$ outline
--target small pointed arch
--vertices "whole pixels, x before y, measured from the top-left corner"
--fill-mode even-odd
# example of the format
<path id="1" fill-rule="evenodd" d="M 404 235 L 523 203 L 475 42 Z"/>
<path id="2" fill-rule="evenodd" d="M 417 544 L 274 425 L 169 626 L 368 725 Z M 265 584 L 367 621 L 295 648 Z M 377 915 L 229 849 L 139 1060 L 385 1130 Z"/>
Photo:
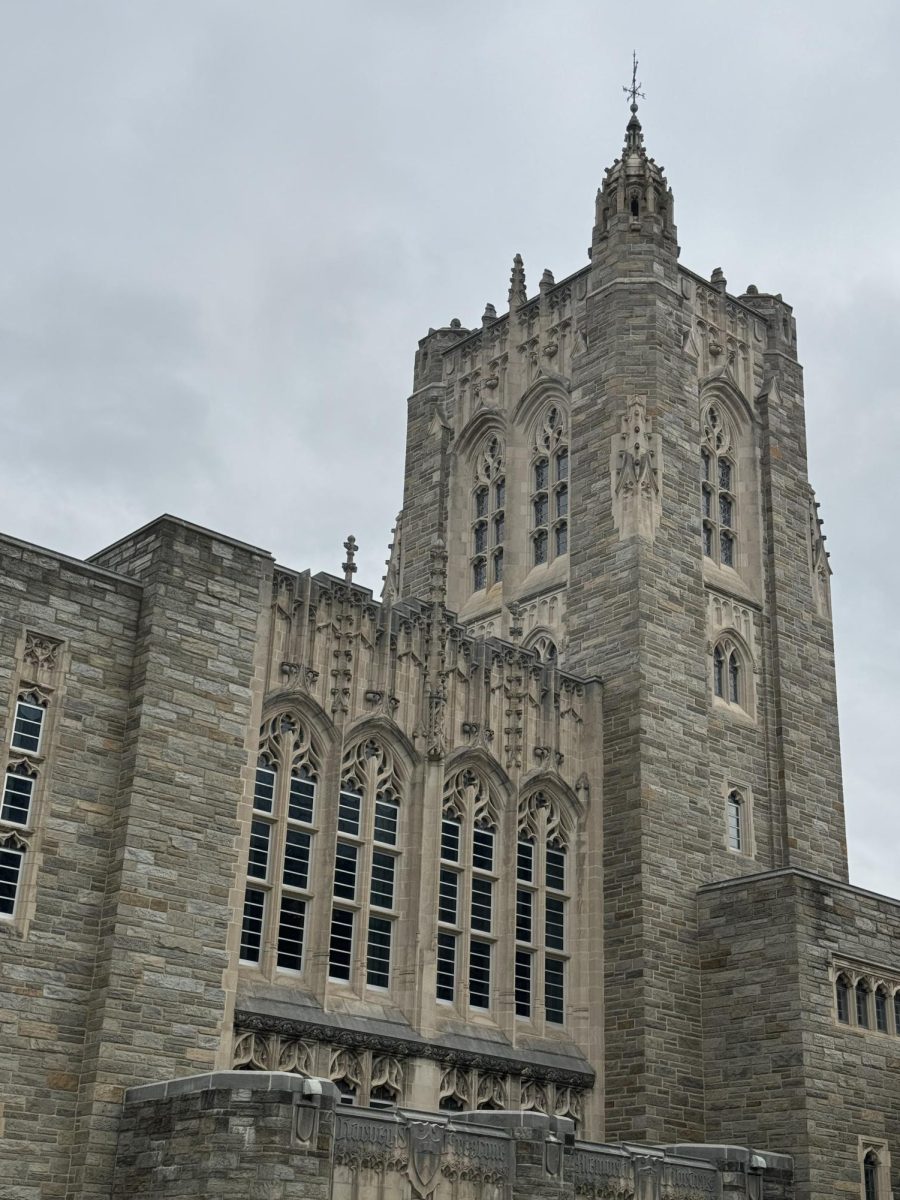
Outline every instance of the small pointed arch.
<path id="1" fill-rule="evenodd" d="M 871 1024 L 870 1017 L 870 998 L 872 994 L 872 986 L 870 981 L 866 976 L 861 976 L 857 979 L 854 990 L 856 1009 L 856 1024 L 862 1028 L 869 1028 Z"/>
<path id="2" fill-rule="evenodd" d="M 337 744 L 337 733 L 330 717 L 313 698 L 302 692 L 283 689 L 268 696 L 263 707 L 263 716 L 260 735 L 278 714 L 291 714 L 298 718 L 301 724 L 307 727 L 320 747 L 320 753 L 327 755 Z"/>
<path id="3" fill-rule="evenodd" d="M 526 431 L 529 442 L 533 441 L 539 416 L 552 404 L 556 404 L 566 416 L 568 421 L 570 399 L 571 383 L 565 376 L 542 369 L 535 381 L 522 395 L 513 412 L 512 423 L 515 427 Z"/>
<path id="4" fill-rule="evenodd" d="M 754 660 L 749 645 L 739 632 L 731 627 L 720 632 L 712 649 L 711 664 L 711 678 L 713 697 L 727 704 L 741 709 L 750 716 L 754 715 L 755 697 L 754 672 Z"/>
<path id="5" fill-rule="evenodd" d="M 540 662 L 549 666 L 556 666 L 558 659 L 558 648 L 556 638 L 550 629 L 544 626 L 538 626 L 530 632 L 524 643 L 524 649 L 533 652 Z"/>
<path id="6" fill-rule="evenodd" d="M 469 459 L 488 438 L 493 435 L 505 442 L 507 434 L 506 418 L 502 411 L 495 407 L 480 409 L 460 432 L 453 447 L 453 451 L 460 462 Z"/>
<path id="7" fill-rule="evenodd" d="M 380 716 L 364 716 L 353 723 L 346 729 L 343 740 L 346 754 L 346 748 L 372 739 L 384 743 L 392 752 L 400 764 L 404 779 L 410 779 L 421 759 L 411 740 L 402 729 L 387 717 Z"/>
<path id="8" fill-rule="evenodd" d="M 500 830 L 502 816 L 509 806 L 511 787 L 505 775 L 487 754 L 479 750 L 464 750 L 452 763 L 448 761 L 445 776 L 443 800 L 444 812 L 462 820 L 469 818 L 475 825 L 483 824 L 496 830 Z"/>
<path id="9" fill-rule="evenodd" d="M 851 1006 L 850 1002 L 851 990 L 851 981 L 846 972 L 840 971 L 837 976 L 835 982 L 835 995 L 837 1019 L 840 1023 L 849 1025 L 851 1021 Z"/>
<path id="10" fill-rule="evenodd" d="M 888 1021 L 889 999 L 888 988 L 884 982 L 877 982 L 874 991 L 874 1004 L 875 1028 L 880 1032 L 888 1033 Z"/>
<path id="11" fill-rule="evenodd" d="M 542 792 L 553 806 L 558 810 L 562 824 L 570 837 L 574 836 L 584 815 L 584 805 L 579 795 L 558 776 L 542 768 L 526 776 L 520 784 L 520 796 L 523 801 L 534 793 Z"/>
<path id="12" fill-rule="evenodd" d="M 738 433 L 742 433 L 756 423 L 755 413 L 749 401 L 734 381 L 720 372 L 715 372 L 700 382 L 699 389 L 700 407 L 701 415 L 711 405 L 717 405 L 733 424 Z"/>

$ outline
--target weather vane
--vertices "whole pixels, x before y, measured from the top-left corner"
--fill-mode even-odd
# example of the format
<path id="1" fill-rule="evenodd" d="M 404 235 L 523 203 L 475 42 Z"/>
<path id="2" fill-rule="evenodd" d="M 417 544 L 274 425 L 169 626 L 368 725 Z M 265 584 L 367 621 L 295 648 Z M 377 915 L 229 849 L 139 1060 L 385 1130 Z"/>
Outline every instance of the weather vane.
<path id="1" fill-rule="evenodd" d="M 623 86 L 623 91 L 631 97 L 631 111 L 636 112 L 638 107 L 637 102 L 637 98 L 646 98 L 644 93 L 640 90 L 642 85 L 637 81 L 637 73 L 638 61 L 636 57 L 636 51 L 633 51 L 633 70 L 631 87 Z"/>

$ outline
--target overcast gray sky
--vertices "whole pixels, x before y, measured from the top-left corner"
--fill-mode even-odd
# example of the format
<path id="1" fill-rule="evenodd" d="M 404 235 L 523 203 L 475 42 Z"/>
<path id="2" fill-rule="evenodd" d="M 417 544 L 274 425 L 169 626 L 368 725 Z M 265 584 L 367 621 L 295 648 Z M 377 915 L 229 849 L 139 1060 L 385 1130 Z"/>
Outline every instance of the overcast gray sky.
<path id="1" fill-rule="evenodd" d="M 622 90 L 636 45 L 647 98 L 640 109 L 649 151 L 668 169 L 684 264 L 704 274 L 721 265 L 734 292 L 752 282 L 794 303 L 805 370 L 811 477 L 819 494 L 832 561 L 852 881 L 899 894 L 900 648 L 896 614 L 900 567 L 892 536 L 900 431 L 895 359 L 900 295 L 900 159 L 898 153 L 900 7 L 895 0 L 757 0 L 752 6 L 710 0 L 419 2 L 408 0 L 0 0 L 0 425 L 6 466 L 0 475 L 0 527 L 20 537 L 82 557 L 165 510 L 271 549 L 285 565 L 337 571 L 348 531 L 361 541 L 359 581 L 379 589 L 390 526 L 401 501 L 405 406 L 417 338 L 454 316 L 475 325 L 487 299 L 504 308 L 511 256 L 523 253 L 531 292 L 546 265 L 560 278 L 586 263 L 596 186 L 621 145 L 627 112 Z"/>

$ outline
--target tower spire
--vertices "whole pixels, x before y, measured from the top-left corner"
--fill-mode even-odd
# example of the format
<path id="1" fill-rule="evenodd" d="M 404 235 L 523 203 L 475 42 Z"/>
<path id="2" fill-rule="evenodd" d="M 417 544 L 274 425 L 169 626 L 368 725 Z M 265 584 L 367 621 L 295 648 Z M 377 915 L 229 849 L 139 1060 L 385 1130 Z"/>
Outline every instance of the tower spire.
<path id="1" fill-rule="evenodd" d="M 633 51 L 633 61 L 632 80 L 630 86 L 623 86 L 623 90 L 630 98 L 630 105 L 631 117 L 626 128 L 625 153 L 642 153 L 644 149 L 643 144 L 642 127 L 637 116 L 638 108 L 637 98 L 646 98 L 641 88 L 642 86 L 637 78 L 638 61 L 636 57 L 636 51 Z"/>

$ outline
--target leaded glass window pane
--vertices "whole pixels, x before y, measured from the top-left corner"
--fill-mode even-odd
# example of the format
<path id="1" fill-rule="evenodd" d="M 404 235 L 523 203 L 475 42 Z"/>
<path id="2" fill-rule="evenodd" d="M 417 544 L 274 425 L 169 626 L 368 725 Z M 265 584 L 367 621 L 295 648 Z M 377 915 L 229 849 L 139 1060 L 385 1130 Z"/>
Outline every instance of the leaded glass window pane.
<path id="1" fill-rule="evenodd" d="M 283 877 L 283 885 L 306 890 L 308 888 L 311 839 L 310 835 L 298 830 L 290 828 L 286 832 Z"/>
<path id="2" fill-rule="evenodd" d="M 565 889 L 565 872 L 566 856 L 564 850 L 552 847 L 548 847 L 546 854 L 546 883 L 549 888 L 561 891 Z"/>
<path id="3" fill-rule="evenodd" d="M 437 968 L 436 993 L 437 999 L 452 1002 L 455 996 L 455 981 L 457 936 L 439 931 L 437 949 Z"/>
<path id="4" fill-rule="evenodd" d="M 339 842 L 336 847 L 336 851 L 333 888 L 335 897 L 353 901 L 356 897 L 356 887 L 358 852 L 358 846 Z"/>
<path id="5" fill-rule="evenodd" d="M 556 510 L 556 518 L 566 517 L 568 513 L 568 488 L 564 486 L 557 489 L 555 494 Z"/>
<path id="6" fill-rule="evenodd" d="M 457 925 L 458 915 L 459 876 L 456 872 L 442 868 L 439 877 L 439 920 L 453 925 Z"/>
<path id="7" fill-rule="evenodd" d="M 880 988 L 875 994 L 875 1005 L 876 1029 L 882 1032 L 887 1032 L 888 1027 L 887 998 L 885 993 Z"/>
<path id="8" fill-rule="evenodd" d="M 703 516 L 706 518 L 710 518 L 712 514 L 712 493 L 710 489 L 704 487 L 702 491 L 702 506 Z"/>
<path id="9" fill-rule="evenodd" d="M 382 917 L 371 916 L 369 920 L 367 952 L 367 985 L 374 987 L 388 988 L 390 983 L 390 966 L 392 923 Z"/>
<path id="10" fill-rule="evenodd" d="M 378 795 L 375 806 L 374 841 L 384 844 L 396 845 L 397 839 L 399 806 L 397 800 L 385 793 Z"/>
<path id="11" fill-rule="evenodd" d="M 503 550 L 501 549 L 495 552 L 492 558 L 493 568 L 493 582 L 502 582 L 503 576 L 503 565 L 504 561 Z"/>
<path id="12" fill-rule="evenodd" d="M 516 896 L 516 940 L 531 944 L 533 932 L 533 893 L 524 889 L 518 889 Z"/>
<path id="13" fill-rule="evenodd" d="M 306 913 L 306 901 L 289 895 L 283 895 L 281 901 L 277 953 L 277 964 L 279 968 L 297 971 L 302 970 L 302 958 Z"/>
<path id="14" fill-rule="evenodd" d="M 392 909 L 394 905 L 395 875 L 396 860 L 393 856 L 376 850 L 372 856 L 372 870 L 370 900 L 372 905 L 381 908 Z"/>
<path id="15" fill-rule="evenodd" d="M 556 457 L 556 478 L 558 482 L 568 479 L 569 461 L 568 450 L 561 450 Z"/>
<path id="16" fill-rule="evenodd" d="M 737 792 L 730 792 L 728 799 L 727 821 L 728 825 L 728 844 L 731 849 L 738 851 L 742 850 L 742 806 L 741 799 Z"/>
<path id="17" fill-rule="evenodd" d="M 338 831 L 351 836 L 359 836 L 360 830 L 361 794 L 346 787 L 341 790 L 339 797 L 338 822 Z"/>
<path id="18" fill-rule="evenodd" d="M 475 494 L 475 515 L 479 518 L 487 516 L 488 508 L 488 489 L 485 487 L 477 490 Z"/>
<path id="19" fill-rule="evenodd" d="M 535 463 L 534 472 L 534 490 L 539 491 L 547 488 L 549 480 L 549 465 L 547 459 L 541 459 Z"/>
<path id="20" fill-rule="evenodd" d="M 486 564 L 485 560 L 479 560 L 473 564 L 473 589 L 476 591 L 483 590 L 486 586 Z"/>
<path id="21" fill-rule="evenodd" d="M 722 565 L 726 566 L 733 567 L 735 558 L 734 551 L 734 538 L 728 533 L 723 532 L 720 536 L 720 552 Z"/>
<path id="22" fill-rule="evenodd" d="M 245 891 L 240 950 L 240 959 L 249 962 L 259 962 L 261 952 L 265 905 L 265 892 L 248 887 Z M 2 909 L 3 885 L 0 881 L 0 911 L 11 911 Z M 0 851 L 0 865 L 5 852 Z M 2 879 L 2 868 L 0 868 L 0 879 Z"/>
<path id="23" fill-rule="evenodd" d="M 836 982 L 836 1003 L 838 1020 L 843 1023 L 850 1024 L 850 1006 L 849 985 L 843 976 L 839 976 Z"/>
<path id="24" fill-rule="evenodd" d="M 493 526 L 494 530 L 493 542 L 494 546 L 498 546 L 503 543 L 505 534 L 505 518 L 502 513 L 494 518 Z"/>
<path id="25" fill-rule="evenodd" d="M 469 1004 L 475 1008 L 486 1009 L 490 1008 L 491 947 L 490 943 L 472 939 L 470 946 L 469 979 Z"/>
<path id="26" fill-rule="evenodd" d="M 515 1011 L 517 1016 L 527 1018 L 531 1016 L 532 1002 L 532 976 L 533 956 L 531 952 L 523 951 L 517 951 L 515 957 Z"/>
<path id="27" fill-rule="evenodd" d="M 505 480 L 501 478 L 496 482 L 495 486 L 494 505 L 495 509 L 499 509 L 505 507 Z"/>
<path id="28" fill-rule="evenodd" d="M 474 553 L 479 554 L 484 553 L 487 548 L 487 522 L 480 522 L 475 526 L 474 533 Z"/>
<path id="29" fill-rule="evenodd" d="M 473 866 L 478 869 L 489 871 L 493 871 L 494 849 L 494 832 L 488 829 L 476 828 L 473 834 Z"/>
<path id="30" fill-rule="evenodd" d="M 534 521 L 534 526 L 537 527 L 546 524 L 548 517 L 548 500 L 546 494 L 536 497 L 533 503 Z"/>
<path id="31" fill-rule="evenodd" d="M 248 875 L 254 878 L 264 880 L 268 878 L 268 869 L 271 833 L 271 827 L 267 822 L 254 820 L 251 825 L 251 831 L 248 868 Z"/>
<path id="32" fill-rule="evenodd" d="M 548 555 L 548 539 L 546 531 L 540 531 L 534 539 L 534 560 L 536 565 L 546 563 Z"/>
<path id="33" fill-rule="evenodd" d="M 547 957 L 545 964 L 545 1008 L 546 1018 L 549 1023 L 564 1024 L 565 965 L 563 961 Z"/>
<path id="34" fill-rule="evenodd" d="M 564 901 L 548 896 L 545 901 L 545 943 L 548 949 L 565 950 L 564 926 Z"/>
<path id="35" fill-rule="evenodd" d="M 461 826 L 457 820 L 445 818 L 442 821 L 441 846 L 441 859 L 455 863 L 459 861 L 461 833 Z"/>
<path id="36" fill-rule="evenodd" d="M 729 528 L 732 526 L 733 508 L 733 503 L 731 497 L 724 494 L 720 494 L 719 501 L 719 519 L 722 526 Z"/>
<path id="37" fill-rule="evenodd" d="M 724 491 L 732 491 L 732 464 L 725 458 L 718 459 L 718 468 L 719 488 Z"/>
<path id="38" fill-rule="evenodd" d="M 732 703 L 738 704 L 740 701 L 740 667 L 738 658 L 736 652 L 732 651 L 729 657 L 728 666 L 729 690 L 729 698 Z"/>
<path id="39" fill-rule="evenodd" d="M 703 540 L 703 551 L 705 556 L 712 557 L 712 528 L 708 524 L 704 524 L 702 532 Z"/>
<path id="40" fill-rule="evenodd" d="M 714 691 L 716 695 L 724 699 L 725 695 L 725 665 L 724 654 L 720 647 L 716 647 L 714 653 Z"/>
<path id="41" fill-rule="evenodd" d="M 331 978 L 339 980 L 349 980 L 351 975 L 354 913 L 346 910 L 334 909 L 332 915 L 329 949 L 329 974 Z"/>
<path id="42" fill-rule="evenodd" d="M 555 554 L 559 556 L 567 553 L 568 545 L 568 528 L 567 523 L 563 522 L 556 526 L 554 531 L 555 539 Z"/>
<path id="43" fill-rule="evenodd" d="M 303 767 L 291 775 L 290 786 L 288 815 L 290 819 L 311 825 L 313 820 L 315 795 L 315 781 Z"/>
<path id="44" fill-rule="evenodd" d="M 274 770 L 263 762 L 257 769 L 256 773 L 253 802 L 254 809 L 260 812 L 269 813 L 273 811 L 276 774 Z"/>
<path id="45" fill-rule="evenodd" d="M 864 981 L 861 980 L 857 983 L 855 991 L 857 1023 L 860 1027 L 869 1028 L 868 1001 L 869 994 L 868 989 Z"/>
<path id="46" fill-rule="evenodd" d="M 517 877 L 520 881 L 529 883 L 533 881 L 534 865 L 534 845 L 531 841 L 519 840 L 517 848 Z"/>

